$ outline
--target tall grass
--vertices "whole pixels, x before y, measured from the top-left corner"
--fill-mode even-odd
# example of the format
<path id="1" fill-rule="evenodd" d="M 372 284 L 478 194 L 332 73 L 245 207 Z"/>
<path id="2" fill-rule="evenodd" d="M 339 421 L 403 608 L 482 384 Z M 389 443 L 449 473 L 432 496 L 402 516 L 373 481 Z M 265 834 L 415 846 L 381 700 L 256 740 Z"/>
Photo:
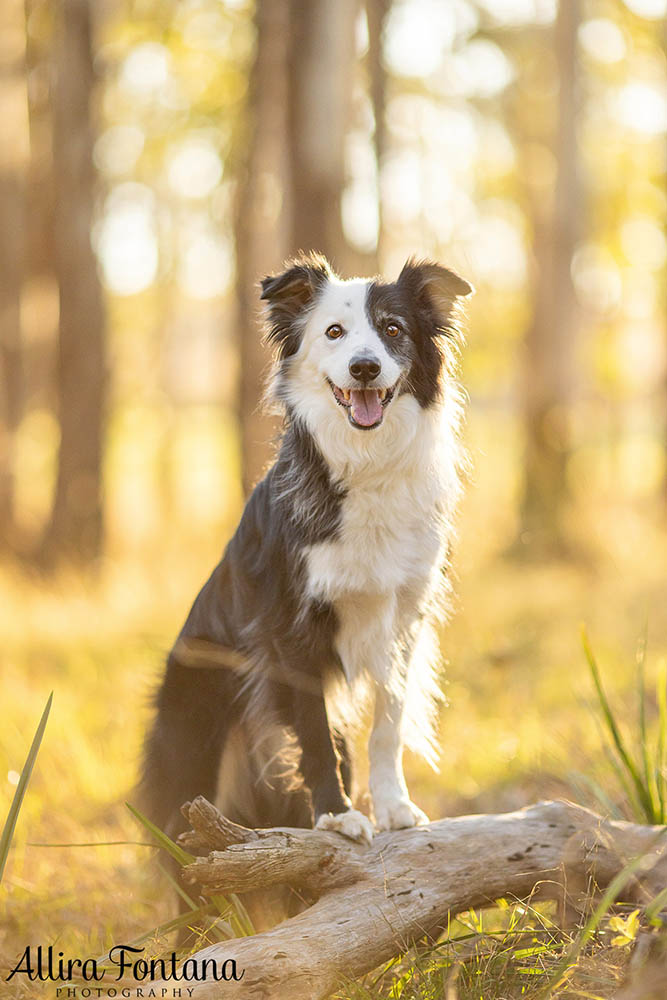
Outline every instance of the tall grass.
<path id="1" fill-rule="evenodd" d="M 208 932 L 219 940 L 227 940 L 234 937 L 255 935 L 255 929 L 251 918 L 245 906 L 236 894 L 232 894 L 228 897 L 220 894 L 212 895 L 209 903 L 203 906 L 189 896 L 170 872 L 163 868 L 163 873 L 189 911 L 181 920 L 170 922 L 169 929 L 187 926 L 189 917 L 190 922 L 201 922 L 202 918 L 214 913 L 215 918 L 208 928 Z M 182 867 L 193 862 L 196 858 L 182 848 L 130 803 L 125 804 L 133 816 L 148 832 L 160 847 L 164 850 Z M 157 934 L 166 930 L 164 926 L 142 935 L 143 941 L 151 934 Z"/>
<path id="2" fill-rule="evenodd" d="M 51 692 L 48 699 L 24 764 L 0 839 L 0 882 L 1 882 L 19 814 L 39 750 L 47 723 L 52 704 L 53 692 Z"/>
<path id="3" fill-rule="evenodd" d="M 631 749 L 622 734 L 617 717 L 604 690 L 600 669 L 587 635 L 586 630 L 582 628 L 582 644 L 595 689 L 601 719 L 607 735 L 607 751 L 614 771 L 626 795 L 634 816 L 638 821 L 653 824 L 664 824 L 667 820 L 667 779 L 666 762 L 667 732 L 667 677 L 665 661 L 660 662 L 656 683 L 657 733 L 652 739 L 648 731 L 647 718 L 648 697 L 645 677 L 646 655 L 646 633 L 639 642 L 636 662 L 636 683 L 638 707 L 636 746 Z"/>

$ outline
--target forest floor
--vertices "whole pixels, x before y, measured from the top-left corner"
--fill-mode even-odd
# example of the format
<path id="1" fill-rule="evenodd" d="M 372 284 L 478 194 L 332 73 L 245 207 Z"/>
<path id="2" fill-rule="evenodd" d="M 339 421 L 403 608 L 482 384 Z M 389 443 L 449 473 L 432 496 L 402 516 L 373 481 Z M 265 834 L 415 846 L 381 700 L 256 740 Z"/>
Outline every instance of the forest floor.
<path id="1" fill-rule="evenodd" d="M 156 868 L 156 850 L 124 804 L 132 799 L 141 742 L 150 714 L 150 697 L 167 651 L 193 596 L 217 555 L 191 549 L 189 553 L 168 551 L 148 573 L 144 562 L 110 561 L 96 584 L 74 577 L 49 584 L 5 572 L 0 577 L 0 633 L 3 637 L 0 760 L 0 811 L 5 812 L 49 691 L 55 691 L 52 712 L 16 831 L 0 897 L 0 977 L 2 981 L 28 943 L 53 943 L 68 956 L 100 956 L 113 944 L 143 940 L 147 948 L 174 947 L 174 939 L 154 930 L 175 915 L 169 879 Z M 580 625 L 585 622 L 598 658 L 607 694 L 629 743 L 638 751 L 636 647 L 648 622 L 646 670 L 648 742 L 654 741 L 658 708 L 654 692 L 660 662 L 667 655 L 666 552 L 663 537 L 633 505 L 615 510 L 602 504 L 577 522 L 587 557 L 571 562 L 521 561 L 502 555 L 511 531 L 507 501 L 495 503 L 483 478 L 471 485 L 460 530 L 452 621 L 442 636 L 448 705 L 441 714 L 442 759 L 438 775 L 410 755 L 405 764 L 413 798 L 433 818 L 479 811 L 502 811 L 560 795 L 603 812 L 638 819 L 610 761 L 601 716 L 581 646 Z M 497 909 L 464 915 L 436 951 L 410 953 L 397 967 L 346 988 L 340 996 L 505 1000 L 535 996 L 577 932 L 562 936 L 548 908 L 507 902 Z M 571 975 L 552 995 L 610 998 L 619 990 L 633 945 L 634 926 L 621 906 L 578 957 Z M 17 1000 L 42 994 L 14 981 L 0 984 L 0 995 Z M 626 941 L 608 922 L 626 919 Z"/>

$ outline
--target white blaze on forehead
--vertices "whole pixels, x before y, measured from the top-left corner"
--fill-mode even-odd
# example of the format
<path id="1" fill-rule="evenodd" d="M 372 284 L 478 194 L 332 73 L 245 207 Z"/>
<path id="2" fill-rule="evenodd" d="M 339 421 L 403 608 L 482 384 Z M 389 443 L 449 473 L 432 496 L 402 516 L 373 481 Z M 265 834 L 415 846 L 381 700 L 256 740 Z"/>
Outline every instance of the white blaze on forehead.
<path id="1" fill-rule="evenodd" d="M 317 304 L 312 314 L 312 319 L 320 323 L 325 322 L 329 324 L 336 322 L 340 323 L 346 331 L 353 334 L 360 335 L 374 332 L 369 322 L 366 310 L 366 303 L 370 282 L 366 280 L 355 279 L 347 281 L 329 280 L 321 293 Z"/>
<path id="2" fill-rule="evenodd" d="M 381 365 L 381 372 L 374 382 L 379 388 L 389 388 L 393 386 L 401 373 L 401 369 L 370 322 L 366 308 L 369 280 L 356 280 L 347 281 L 328 280 L 306 322 L 300 353 L 305 361 L 315 367 L 321 375 L 325 375 L 336 385 L 342 388 L 349 388 L 356 383 L 349 371 L 350 361 L 357 356 L 374 357 Z M 341 325 L 345 335 L 334 340 L 326 338 L 326 330 L 333 324 Z"/>

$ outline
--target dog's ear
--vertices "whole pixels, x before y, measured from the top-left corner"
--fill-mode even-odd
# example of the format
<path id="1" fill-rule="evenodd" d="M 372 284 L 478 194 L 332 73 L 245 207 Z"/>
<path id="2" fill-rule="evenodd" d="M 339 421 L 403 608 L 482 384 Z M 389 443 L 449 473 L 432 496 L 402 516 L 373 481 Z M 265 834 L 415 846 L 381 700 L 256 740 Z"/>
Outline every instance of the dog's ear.
<path id="1" fill-rule="evenodd" d="M 298 348 L 301 331 L 296 321 L 314 300 L 316 294 L 334 273 L 325 257 L 319 254 L 310 254 L 291 261 L 287 269 L 277 276 L 266 276 L 261 283 L 261 299 L 268 303 L 267 316 L 268 320 L 267 339 L 278 346 L 280 358 L 294 354 Z"/>
<path id="2" fill-rule="evenodd" d="M 405 264 L 399 276 L 397 284 L 407 289 L 419 307 L 432 314 L 434 322 L 433 331 L 452 335 L 457 332 L 455 317 L 457 311 L 455 307 L 464 299 L 473 294 L 474 290 L 471 284 L 455 272 L 429 260 L 418 260 L 412 257 Z"/>
<path id="3" fill-rule="evenodd" d="M 324 282 L 334 274 L 324 255 L 313 253 L 291 260 L 286 270 L 276 276 L 266 276 L 261 283 L 261 299 L 272 304 L 279 302 L 283 304 L 291 304 L 298 309 L 308 304 L 313 295 Z"/>

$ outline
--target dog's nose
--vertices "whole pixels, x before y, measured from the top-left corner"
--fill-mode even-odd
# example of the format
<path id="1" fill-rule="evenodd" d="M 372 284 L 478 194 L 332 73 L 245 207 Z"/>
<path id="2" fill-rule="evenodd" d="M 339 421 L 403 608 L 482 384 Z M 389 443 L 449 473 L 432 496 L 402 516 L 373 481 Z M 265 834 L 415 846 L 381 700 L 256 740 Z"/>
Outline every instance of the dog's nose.
<path id="1" fill-rule="evenodd" d="M 375 378 L 381 372 L 381 365 L 377 359 L 373 357 L 363 356 L 352 358 L 349 364 L 349 370 L 351 375 L 355 378 L 364 382 L 368 382 Z"/>

